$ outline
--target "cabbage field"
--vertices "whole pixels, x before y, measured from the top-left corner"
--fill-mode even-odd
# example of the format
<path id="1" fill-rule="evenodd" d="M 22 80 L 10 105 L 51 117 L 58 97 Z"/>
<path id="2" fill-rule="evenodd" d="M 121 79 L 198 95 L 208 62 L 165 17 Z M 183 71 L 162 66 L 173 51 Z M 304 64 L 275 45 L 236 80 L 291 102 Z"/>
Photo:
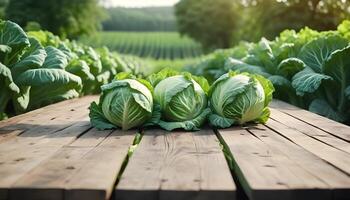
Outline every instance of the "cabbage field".
<path id="1" fill-rule="evenodd" d="M 238 45 L 230 49 L 223 50 L 219 50 L 211 54 L 203 61 L 185 69 L 193 74 L 205 76 L 211 83 L 228 71 L 247 72 L 263 76 L 271 81 L 275 88 L 274 97 L 311 111 L 318 114 L 343 123 L 350 124 L 350 21 L 345 21 L 338 26 L 337 30 L 329 31 L 316 31 L 306 27 L 297 32 L 293 30 L 285 30 L 277 37 L 272 42 L 263 37 L 259 42 L 255 43 L 242 42 Z"/>
<path id="2" fill-rule="evenodd" d="M 86 37 L 79 40 L 83 43 L 96 47 L 106 46 L 111 50 L 121 52 L 119 53 L 126 54 L 135 55 L 141 57 L 145 57 L 157 59 L 180 59 L 196 57 L 202 55 L 202 50 L 200 45 L 191 39 L 187 37 L 181 37 L 179 33 L 175 32 L 101 32 L 94 36 Z"/>
<path id="3" fill-rule="evenodd" d="M 49 32 L 45 31 L 34 31 L 26 32 L 18 25 L 10 21 L 0 21 L 0 120 L 14 115 L 23 113 L 53 103 L 90 94 L 99 94 L 101 86 L 111 81 L 118 72 L 129 72 L 139 76 L 143 76 L 151 71 L 145 69 L 145 62 L 138 58 L 129 56 L 122 56 L 116 53 L 110 52 L 108 48 L 93 48 L 73 41 L 63 40 Z"/>
<path id="4" fill-rule="evenodd" d="M 63 39 L 47 31 L 25 31 L 18 25 L 10 21 L 0 21 L 0 31 L 2 35 L 0 39 L 1 60 L 0 71 L 0 115 L 2 119 L 26 112 L 56 102 L 90 94 L 98 94 L 114 85 L 114 81 L 128 77 L 139 81 L 143 78 L 150 83 L 152 96 L 158 102 L 167 102 L 156 107 L 149 105 L 147 117 L 142 119 L 137 125 L 147 124 L 147 119 L 153 119 L 153 110 L 159 112 L 156 116 L 171 116 L 157 122 L 163 128 L 169 130 L 180 128 L 188 130 L 198 130 L 206 119 L 214 126 L 227 127 L 233 124 L 254 121 L 262 122 L 268 117 L 267 102 L 254 108 L 255 102 L 248 96 L 254 94 L 260 103 L 270 98 L 266 92 L 249 92 L 248 87 L 260 82 L 261 86 L 254 86 L 274 91 L 273 97 L 290 103 L 329 118 L 350 125 L 350 21 L 344 20 L 336 30 L 324 31 L 316 31 L 306 27 L 299 31 L 286 30 L 273 40 L 262 38 L 258 43 L 242 42 L 232 48 L 220 50 L 197 58 L 192 58 L 171 60 L 173 51 L 168 49 L 180 49 L 182 39 L 166 40 L 168 53 L 159 53 L 158 56 L 165 56 L 166 60 L 159 60 L 128 55 L 124 55 L 122 51 L 115 52 L 99 43 L 93 43 L 96 48 L 73 40 Z M 203 89 L 202 93 L 185 91 L 174 108 L 170 108 L 172 99 L 164 99 L 163 91 L 159 92 L 156 87 L 161 79 L 170 78 L 169 74 L 185 76 L 187 80 L 173 80 L 166 84 L 158 84 L 172 96 L 182 90 L 184 85 Z M 229 89 L 236 81 L 231 82 L 216 91 L 216 85 L 225 77 L 232 77 L 239 82 L 237 91 Z M 137 35 L 143 33 L 137 33 L 125 42 L 135 48 L 139 44 Z M 242 106 L 229 111 L 225 111 L 232 101 L 227 99 L 242 99 L 236 104 Z M 193 53 L 196 45 L 191 40 L 187 40 L 188 49 Z M 95 104 L 95 117 L 102 112 L 102 105 Z M 172 68 L 182 72 L 160 71 L 164 68 Z M 182 103 L 189 104 L 182 108 L 176 107 Z M 197 53 L 190 56 L 199 56 L 201 52 L 198 47 Z M 156 41 L 144 43 L 156 46 Z M 179 113 L 170 114 L 179 108 Z M 144 34 L 146 38 L 156 37 Z M 139 95 L 139 101 L 146 100 Z M 148 52 L 142 47 L 140 52 Z M 214 99 L 210 99 L 212 95 L 218 96 Z M 127 129 L 136 125 L 128 126 L 124 124 Z M 155 52 L 156 48 L 147 48 Z M 247 87 L 238 88 L 247 83 Z M 118 41 L 122 43 L 122 35 Z M 177 84 L 182 87 L 176 89 Z M 107 121 L 104 116 L 102 122 Z M 227 98 L 221 95 L 228 94 Z"/>

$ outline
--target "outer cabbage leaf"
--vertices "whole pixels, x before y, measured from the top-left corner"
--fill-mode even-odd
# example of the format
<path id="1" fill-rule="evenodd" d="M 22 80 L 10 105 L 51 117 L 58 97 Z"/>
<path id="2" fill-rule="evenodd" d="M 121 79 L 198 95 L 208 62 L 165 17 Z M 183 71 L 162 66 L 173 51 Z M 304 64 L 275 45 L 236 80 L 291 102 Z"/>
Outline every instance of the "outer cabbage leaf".
<path id="1" fill-rule="evenodd" d="M 260 84 L 261 84 L 264 91 L 265 101 L 265 102 L 264 106 L 267 107 L 270 102 L 271 102 L 273 97 L 273 93 L 275 90 L 273 84 L 267 79 L 262 76 L 258 75 L 250 75 L 254 78 L 257 79 Z"/>
<path id="2" fill-rule="evenodd" d="M 7 89 L 13 92 L 17 93 L 21 92 L 19 90 L 19 88 L 14 81 L 12 75 L 11 70 L 4 65 L 0 62 L 0 84 L 0 88 Z M 0 95 L 4 95 L 4 93 L 1 93 Z"/>
<path id="3" fill-rule="evenodd" d="M 85 60 L 88 64 L 90 68 L 91 73 L 95 75 L 96 76 L 102 72 L 102 64 L 100 58 L 100 57 L 96 51 L 92 48 L 91 47 L 87 47 L 84 49 L 84 53 L 80 55 L 80 59 Z"/>
<path id="4" fill-rule="evenodd" d="M 174 75 L 174 78 L 170 78 L 170 81 L 166 82 L 164 82 L 161 84 L 157 84 L 155 91 L 154 97 L 156 100 L 158 104 L 160 104 L 161 109 L 166 109 L 173 97 L 184 90 L 192 85 L 192 82 L 187 80 L 182 77 L 179 76 L 175 77 Z M 191 92 L 191 89 L 187 90 L 187 91 Z M 186 101 L 186 97 L 184 97 L 185 99 Z"/>
<path id="5" fill-rule="evenodd" d="M 167 78 L 172 76 L 179 75 L 180 73 L 176 71 L 172 70 L 168 68 L 166 68 L 157 73 L 153 74 L 150 75 L 147 79 L 153 86 L 154 87 L 161 81 Z"/>
<path id="6" fill-rule="evenodd" d="M 329 76 L 333 77 L 333 81 L 334 80 L 338 82 L 340 87 L 344 89 L 348 86 L 350 85 L 350 58 L 349 60 L 350 54 L 350 46 L 347 47 L 343 49 L 339 50 L 338 50 L 332 53 L 329 59 L 325 62 L 324 69 L 324 73 Z"/>
<path id="7" fill-rule="evenodd" d="M 84 60 L 75 59 L 71 60 L 65 70 L 71 73 L 80 77 L 84 80 L 91 80 L 91 81 L 95 80 L 95 79 L 94 75 L 90 72 L 90 69 L 88 65 Z"/>
<path id="8" fill-rule="evenodd" d="M 10 69 L 1 63 L 0 64 L 0 115 L 2 115 L 4 119 L 5 117 L 5 109 L 11 97 L 12 93 L 14 93 L 16 94 L 20 92 L 20 90 L 18 86 L 14 83 Z"/>
<path id="9" fill-rule="evenodd" d="M 100 103 L 99 105 L 102 111 L 104 118 L 108 120 L 111 123 L 125 130 L 135 127 L 140 126 L 152 119 L 153 101 L 151 92 L 147 89 L 148 88 L 136 80 L 128 79 L 118 80 L 106 85 L 103 85 L 102 88 L 103 93 L 100 99 Z"/>
<path id="10" fill-rule="evenodd" d="M 162 115 L 164 119 L 170 122 L 178 122 L 187 121 L 196 118 L 199 114 L 203 112 L 207 104 L 207 100 L 206 95 L 202 88 L 195 81 L 186 79 L 184 76 L 178 75 L 167 78 L 159 83 L 155 88 L 154 93 L 154 97 L 156 101 L 160 106 L 162 111 Z"/>
<path id="11" fill-rule="evenodd" d="M 225 110 L 224 112 L 225 107 L 233 102 L 236 98 L 236 96 L 238 96 L 246 92 L 253 84 L 252 82 L 247 81 L 243 78 L 242 80 L 241 77 L 232 78 L 232 80 L 230 76 L 227 76 L 227 78 L 219 80 L 219 79 L 213 84 L 210 102 L 210 106 L 214 109 L 216 113 L 223 117 L 227 117 L 225 115 Z M 236 76 L 235 74 L 233 77 Z"/>
<path id="12" fill-rule="evenodd" d="M 324 74 L 314 72 L 311 68 L 305 68 L 305 69 L 301 71 L 294 76 L 292 81 L 292 85 L 295 89 L 298 95 L 302 96 L 306 93 L 311 93 L 315 92 L 319 88 L 323 81 L 329 80 L 333 80 L 333 78 Z"/>
<path id="13" fill-rule="evenodd" d="M 312 41 L 305 45 L 301 50 L 299 54 L 299 58 L 304 61 L 305 64 L 313 70 L 313 71 L 317 73 L 321 73 L 323 71 L 323 67 L 324 63 L 335 50 L 341 49 L 347 46 L 349 42 L 345 39 L 339 36 L 329 36 L 327 37 L 322 37 L 318 39 Z"/>
<path id="14" fill-rule="evenodd" d="M 230 72 L 220 77 L 212 86 L 209 94 L 210 100 L 210 106 L 213 112 L 209 117 L 211 125 L 223 128 L 227 128 L 233 124 L 242 124 L 253 121 L 262 123 L 266 122 L 269 116 L 269 110 L 267 107 L 271 100 L 274 89 L 270 81 L 259 75 L 251 75 L 247 73 L 239 74 L 235 72 Z"/>
<path id="15" fill-rule="evenodd" d="M 295 90 L 292 87 L 291 81 L 290 81 L 284 77 L 279 75 L 274 75 L 267 78 L 270 80 L 274 87 L 283 88 L 280 90 L 286 91 L 286 92 L 290 89 Z"/>
<path id="16" fill-rule="evenodd" d="M 324 68 L 324 73 L 329 76 L 333 77 L 333 80 L 336 82 L 330 88 L 330 86 L 325 89 L 329 90 L 329 92 L 334 94 L 331 96 L 337 96 L 338 98 L 337 109 L 339 112 L 343 112 L 345 113 L 347 108 L 349 108 L 350 104 L 348 100 L 347 89 L 345 88 L 350 87 L 350 59 L 349 61 L 350 53 L 350 46 L 346 47 L 346 48 L 333 52 L 330 57 L 325 63 Z"/>
<path id="17" fill-rule="evenodd" d="M 149 103 L 149 105 L 145 105 L 144 103 L 141 103 L 140 106 L 145 107 L 143 108 L 150 112 L 151 112 L 152 108 L 153 100 L 152 94 L 151 92 L 147 87 L 136 80 L 130 79 L 122 79 L 124 80 L 115 81 L 111 83 L 101 86 L 101 90 L 104 92 L 106 92 L 115 88 L 123 86 L 127 86 L 141 94 L 143 94 L 147 99 Z"/>
<path id="18" fill-rule="evenodd" d="M 113 75 L 117 73 L 116 69 L 118 64 L 117 64 L 116 60 L 112 57 L 110 52 L 109 52 L 108 48 L 104 47 L 97 50 L 97 51 L 100 55 L 100 57 L 103 69 L 105 70 L 109 70 Z"/>
<path id="19" fill-rule="evenodd" d="M 56 48 L 51 46 L 49 46 L 45 48 L 45 50 L 47 54 L 47 56 L 42 66 L 42 68 L 48 68 L 61 69 L 65 69 L 65 68 L 68 64 L 68 59 L 66 55 L 63 52 Z"/>
<path id="20" fill-rule="evenodd" d="M 274 55 L 268 40 L 262 37 L 261 41 L 250 49 L 249 48 L 249 53 L 244 59 L 243 57 L 243 61 L 250 64 L 264 67 L 267 71 L 271 72 L 275 71 L 275 63 L 274 63 L 276 59 Z"/>
<path id="21" fill-rule="evenodd" d="M 211 112 L 209 108 L 205 109 L 204 108 L 203 112 L 196 117 L 190 120 L 179 122 L 169 122 L 160 120 L 158 123 L 159 126 L 168 131 L 170 131 L 181 128 L 188 131 L 198 131 L 202 125 L 206 121 L 207 117 Z"/>
<path id="22" fill-rule="evenodd" d="M 12 48 L 10 46 L 2 44 L 0 44 L 0 53 L 4 54 L 9 53 L 11 52 Z"/>
<path id="23" fill-rule="evenodd" d="M 257 74 L 261 75 L 265 77 L 269 77 L 271 75 L 262 67 L 248 64 L 236 59 L 232 58 L 228 58 L 225 64 L 225 68 L 227 71 L 230 70 L 242 72 L 245 72 Z"/>
<path id="24" fill-rule="evenodd" d="M 21 73 L 29 69 L 33 69 L 38 68 L 43 65 L 44 62 L 47 55 L 45 50 L 36 39 L 32 38 L 29 38 L 30 44 L 31 44 L 29 48 L 27 48 L 20 61 L 15 64 L 14 65 L 11 70 L 15 77 L 16 77 Z"/>
<path id="25" fill-rule="evenodd" d="M 287 58 L 280 63 L 277 68 L 280 73 L 286 77 L 291 77 L 295 75 L 297 73 L 305 68 L 305 65 L 303 61 L 297 58 Z"/>
<path id="26" fill-rule="evenodd" d="M 2 47 L 2 51 L 0 51 L 0 61 L 4 64 L 8 66 L 9 66 L 13 64 L 18 61 L 23 52 L 24 49 L 30 45 L 30 43 L 26 34 L 20 26 L 10 21 L 0 21 L 0 43 L 1 45 L 6 45 L 6 49 L 5 46 Z"/>
<path id="27" fill-rule="evenodd" d="M 40 106 L 47 105 L 56 102 L 80 96 L 78 92 L 81 90 L 82 84 L 80 77 L 76 76 L 65 71 L 61 69 L 47 69 L 42 68 L 38 69 L 34 69 L 28 70 L 24 72 L 17 77 L 15 81 L 18 85 L 23 86 L 31 86 L 30 101 L 29 105 L 30 109 L 36 108 Z"/>
<path id="28" fill-rule="evenodd" d="M 103 130 L 116 128 L 116 126 L 109 122 L 104 116 L 103 111 L 102 113 L 102 109 L 98 104 L 97 106 L 96 102 L 92 102 L 89 109 L 90 109 L 89 118 L 90 116 L 90 121 L 93 127 L 97 128 L 99 130 Z"/>
<path id="29" fill-rule="evenodd" d="M 160 106 L 161 114 L 161 120 L 159 121 L 159 125 L 166 130 L 172 130 L 178 128 L 182 128 L 186 130 L 198 130 L 208 114 L 205 110 L 207 105 L 207 99 L 206 95 L 209 89 L 209 85 L 205 78 L 192 76 L 190 73 L 180 73 L 169 69 L 165 69 L 151 76 L 147 79 L 155 86 L 154 91 L 154 98 L 156 103 Z"/>
<path id="30" fill-rule="evenodd" d="M 233 125 L 236 122 L 232 119 L 226 118 L 216 114 L 210 114 L 209 117 L 209 121 L 212 126 L 217 127 L 223 128 L 227 128 Z"/>

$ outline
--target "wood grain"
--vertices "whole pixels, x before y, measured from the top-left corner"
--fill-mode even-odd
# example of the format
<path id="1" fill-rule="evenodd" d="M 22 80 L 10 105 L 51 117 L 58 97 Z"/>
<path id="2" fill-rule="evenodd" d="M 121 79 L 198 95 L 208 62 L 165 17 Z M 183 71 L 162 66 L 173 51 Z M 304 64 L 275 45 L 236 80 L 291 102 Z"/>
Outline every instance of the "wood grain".
<path id="1" fill-rule="evenodd" d="M 17 137 L 20 133 L 23 137 L 34 137 L 44 136 L 50 133 L 50 131 L 56 131 L 67 127 L 80 120 L 82 116 L 87 117 L 87 109 L 92 101 L 96 99 L 96 96 L 88 96 L 78 99 L 65 101 L 60 103 L 48 106 L 43 108 L 38 111 L 34 111 L 5 120 L 0 122 L 0 142 L 1 146 L 5 146 L 4 142 L 9 140 L 12 138 L 17 141 L 20 138 L 15 138 L 16 135 Z"/>
<path id="2" fill-rule="evenodd" d="M 350 158 L 349 154 L 345 152 L 326 144 L 304 134 L 298 131 L 297 129 L 289 127 L 279 122 L 274 124 L 272 120 L 268 125 L 270 128 L 278 132 L 283 136 L 288 139 L 292 142 L 298 145 L 325 161 L 331 164 L 348 175 L 350 175 Z"/>
<path id="3" fill-rule="evenodd" d="M 349 142 L 350 142 L 350 127 L 341 123 L 335 121 L 327 118 L 308 111 L 294 106 L 284 102 L 277 100 L 273 100 L 273 101 L 270 106 L 275 109 L 290 115 L 302 121 L 319 129 L 320 129 Z"/>
<path id="4" fill-rule="evenodd" d="M 271 118 L 293 129 L 295 129 L 309 137 L 333 147 L 350 155 L 350 143 L 324 131 L 308 124 L 287 114 L 275 109 L 271 109 L 271 114 L 270 118 Z"/>
<path id="5" fill-rule="evenodd" d="M 73 199 L 100 200 L 108 199 L 110 197 L 117 175 L 130 146 L 134 138 L 134 132 L 129 132 L 116 131 L 111 134 L 111 131 L 98 131 L 94 129 L 85 134 L 69 145 L 65 146 L 52 156 L 43 162 L 17 181 L 12 187 L 10 193 L 11 199 L 18 200 L 22 199 L 51 200 Z"/>
<path id="6" fill-rule="evenodd" d="M 210 130 L 206 130 L 199 132 L 167 132 L 160 130 L 153 130 L 151 131 L 146 131 L 140 144 L 131 158 L 124 173 L 123 174 L 115 192 L 115 199 L 158 199 L 162 200 L 175 199 L 235 199 L 235 193 L 236 189 L 228 167 L 219 145 L 219 143 L 214 133 Z"/>
<path id="7" fill-rule="evenodd" d="M 17 127 L 20 129 L 24 128 L 26 130 L 21 135 L 5 139 L 0 145 L 0 178 L 0 199 L 6 199 L 8 195 L 8 190 L 17 180 L 39 164 L 44 160 L 52 155 L 63 146 L 72 142 L 79 136 L 91 128 L 87 118 L 88 112 L 87 108 L 91 102 L 90 101 L 97 97 L 89 97 L 85 98 L 81 98 L 80 101 L 76 102 L 72 105 L 62 104 L 65 106 L 60 108 L 60 110 L 41 113 L 39 119 L 34 118 L 36 116 L 26 118 L 22 121 L 17 123 L 12 121 L 2 122 L 2 126 L 0 130 L 10 130 Z M 53 118 L 49 118 L 54 115 L 58 117 Z"/>
<path id="8" fill-rule="evenodd" d="M 349 188 L 349 177 L 345 174 L 304 149 L 297 146 L 266 127 L 259 125 L 246 128 L 237 127 L 223 130 L 219 130 L 219 133 L 229 148 L 234 158 L 235 174 L 238 178 L 240 183 L 246 192 L 250 199 L 287 199 L 310 199 L 311 197 L 317 199 L 333 199 L 332 187 L 339 197 L 350 193 L 343 188 Z M 315 164 L 322 165 L 319 169 Z M 330 174 L 318 175 L 325 172 Z M 310 159 L 305 162 L 304 159 Z M 309 163 L 312 161 L 316 163 Z M 331 179 L 326 181 L 329 177 Z"/>

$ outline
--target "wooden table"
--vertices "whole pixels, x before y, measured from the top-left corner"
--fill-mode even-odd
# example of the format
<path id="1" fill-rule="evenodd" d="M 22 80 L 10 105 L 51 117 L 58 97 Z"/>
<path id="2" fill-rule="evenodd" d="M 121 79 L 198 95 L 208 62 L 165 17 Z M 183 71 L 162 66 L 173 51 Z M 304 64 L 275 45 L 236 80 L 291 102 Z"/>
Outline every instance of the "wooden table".
<path id="1" fill-rule="evenodd" d="M 143 130 L 141 141 L 137 147 L 133 146 L 137 130 L 124 132 L 119 130 L 109 131 L 98 131 L 90 126 L 87 109 L 90 103 L 99 97 L 88 96 L 83 98 L 71 100 L 52 105 L 0 122 L 0 200 L 102 200 L 106 199 L 127 200 L 166 200 L 195 199 L 218 200 L 235 199 L 268 200 L 315 199 L 319 200 L 350 199 L 350 127 L 344 125 L 276 100 L 271 105 L 271 118 L 266 125 L 252 125 L 221 130 L 213 130 L 207 127 L 198 132 L 186 132 L 182 131 L 168 132 L 158 129 Z M 128 154 L 130 147 L 135 149 L 132 155 Z M 223 153 L 224 147 L 227 157 Z"/>

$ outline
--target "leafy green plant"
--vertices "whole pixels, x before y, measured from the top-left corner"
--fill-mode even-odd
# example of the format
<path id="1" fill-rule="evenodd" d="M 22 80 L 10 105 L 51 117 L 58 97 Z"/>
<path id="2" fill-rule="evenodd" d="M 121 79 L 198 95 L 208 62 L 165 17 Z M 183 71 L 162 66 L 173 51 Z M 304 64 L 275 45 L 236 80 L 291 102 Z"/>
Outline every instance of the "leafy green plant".
<path id="1" fill-rule="evenodd" d="M 349 42 L 345 39 L 339 36 L 328 36 L 312 41 L 303 47 L 299 57 L 306 63 L 306 68 L 298 73 L 293 78 L 292 85 L 300 96 L 308 95 L 311 100 L 312 100 L 309 106 L 309 110 L 337 121 L 349 123 L 350 117 L 350 103 L 348 93 L 350 86 L 350 64 L 349 60 L 350 54 L 350 49 Z"/>
<path id="2" fill-rule="evenodd" d="M 181 73 L 168 69 L 164 69 L 158 73 L 151 75 L 148 79 L 154 87 L 154 97 L 155 103 L 159 105 L 161 114 L 161 119 L 158 123 L 159 126 L 170 131 L 178 128 L 182 128 L 186 130 L 199 130 L 201 126 L 205 121 L 207 116 L 211 111 L 207 107 L 207 92 L 209 88 L 208 82 L 204 78 L 192 76 L 190 73 Z"/>
<path id="3" fill-rule="evenodd" d="M 253 75 L 246 73 L 239 74 L 239 73 L 230 71 L 230 72 L 223 75 L 213 83 L 210 89 L 209 94 L 210 107 L 213 112 L 209 117 L 211 125 L 222 128 L 227 128 L 234 124 L 243 124 L 249 122 L 256 122 L 265 123 L 268 119 L 270 112 L 267 106 L 272 99 L 272 94 L 274 90 L 272 83 L 263 77 L 258 75 Z"/>
<path id="4" fill-rule="evenodd" d="M 122 128 L 124 131 L 135 127 L 139 127 L 145 124 L 146 122 L 151 123 L 157 120 L 157 118 L 152 118 L 153 108 L 152 86 L 147 81 L 140 79 L 136 79 L 132 75 L 125 73 L 121 73 L 117 75 L 115 80 L 108 84 L 101 86 L 102 94 L 99 103 L 93 102 L 90 107 L 90 114 L 91 124 L 98 129 L 102 130 L 105 129 L 110 129 L 118 127 Z"/>
<path id="5" fill-rule="evenodd" d="M 350 91 L 349 86 L 348 63 L 346 59 L 348 52 L 350 27 L 349 29 L 349 21 L 344 21 L 336 31 L 325 31 L 319 32 L 306 27 L 298 32 L 291 30 L 286 30 L 281 33 L 279 37 L 272 41 L 263 38 L 257 43 L 243 43 L 231 49 L 215 52 L 202 62 L 188 69 L 195 74 L 203 74 L 211 81 L 231 70 L 261 75 L 268 79 L 273 83 L 275 90 L 274 97 L 293 104 L 337 121 L 349 124 L 350 122 L 349 106 L 348 100 Z"/>
<path id="6" fill-rule="evenodd" d="M 0 45 L 0 111 L 2 118 L 6 117 L 6 113 L 17 113 L 17 114 L 59 101 L 71 98 L 78 97 L 82 86 L 80 77 L 73 75 L 65 70 L 68 63 L 67 57 L 61 50 L 49 45 L 44 48 L 39 41 L 32 37 L 28 37 L 26 33 L 15 23 L 8 21 L 0 21 L 0 33 L 1 31 Z"/>

